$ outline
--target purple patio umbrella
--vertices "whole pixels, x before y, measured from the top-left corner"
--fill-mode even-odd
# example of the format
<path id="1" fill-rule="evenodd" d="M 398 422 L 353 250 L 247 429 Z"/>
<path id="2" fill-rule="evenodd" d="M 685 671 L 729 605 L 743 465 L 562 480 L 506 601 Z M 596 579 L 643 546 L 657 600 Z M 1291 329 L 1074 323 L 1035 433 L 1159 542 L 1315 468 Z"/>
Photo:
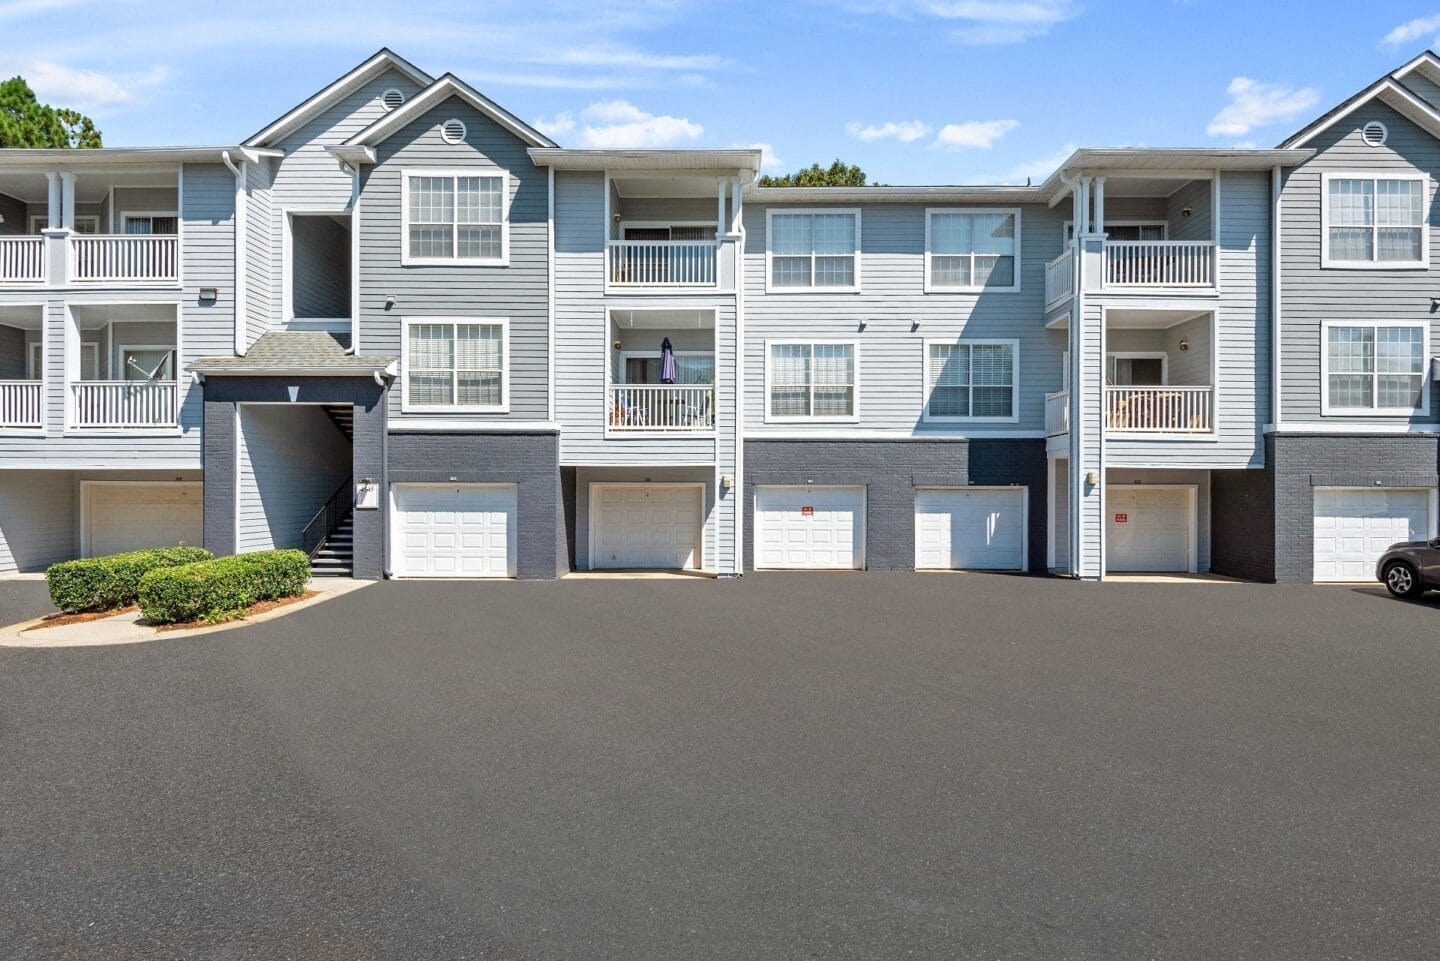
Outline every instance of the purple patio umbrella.
<path id="1" fill-rule="evenodd" d="M 676 364 L 674 352 L 670 339 L 667 337 L 662 340 L 661 351 L 660 378 L 662 384 L 674 384 L 676 380 Z"/>

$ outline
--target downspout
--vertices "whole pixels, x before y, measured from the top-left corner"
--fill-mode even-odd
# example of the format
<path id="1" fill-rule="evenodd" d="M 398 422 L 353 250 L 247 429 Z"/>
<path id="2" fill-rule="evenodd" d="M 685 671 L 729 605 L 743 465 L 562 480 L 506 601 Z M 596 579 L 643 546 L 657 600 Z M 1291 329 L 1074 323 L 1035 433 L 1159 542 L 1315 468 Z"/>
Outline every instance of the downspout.
<path id="1" fill-rule="evenodd" d="M 735 360 L 734 365 L 736 382 L 734 422 L 735 438 L 735 472 L 732 491 L 735 498 L 736 526 L 734 536 L 736 576 L 743 576 L 745 549 L 744 526 L 745 486 L 744 476 L 744 438 L 745 358 L 744 267 L 746 232 L 743 223 L 743 190 L 746 185 L 737 177 L 734 182 L 732 214 L 732 232 L 737 235 L 735 263 L 735 298 L 736 308 L 735 331 Z"/>
<path id="2" fill-rule="evenodd" d="M 350 201 L 351 221 L 351 276 L 350 280 L 351 312 L 351 329 L 350 346 L 347 353 L 360 354 L 360 232 L 361 224 L 360 211 L 361 199 L 359 166 L 342 163 L 342 169 L 350 173 L 352 178 L 352 189 Z"/>
<path id="3" fill-rule="evenodd" d="M 1283 182 L 1282 168 L 1278 165 L 1272 168 L 1271 176 L 1272 186 L 1271 289 L 1271 421 L 1273 429 L 1278 430 L 1283 421 L 1282 410 L 1282 384 L 1281 343 L 1282 317 L 1281 198 Z"/>
<path id="4" fill-rule="evenodd" d="M 547 411 L 548 420 L 554 424 L 556 417 L 556 377 L 555 373 L 556 297 L 555 293 L 556 283 L 556 244 L 555 240 L 556 218 L 555 192 L 556 188 L 555 167 L 547 167 L 548 175 L 547 247 L 547 268 L 548 272 L 547 293 L 548 406 Z"/>
<path id="5" fill-rule="evenodd" d="M 1069 334 L 1070 434 L 1066 482 L 1067 486 L 1067 537 L 1069 541 L 1068 558 L 1069 574 L 1080 577 L 1079 497 L 1075 496 L 1083 485 L 1083 481 L 1078 481 L 1080 438 L 1079 430 L 1081 405 L 1079 401 L 1080 377 L 1079 325 L 1082 314 L 1083 280 L 1079 239 L 1083 228 L 1080 206 L 1080 185 L 1061 170 L 1060 181 L 1071 190 L 1073 235 L 1070 243 L 1072 250 L 1072 285 L 1071 320 Z"/>
<path id="6" fill-rule="evenodd" d="M 229 150 L 221 152 L 221 160 L 235 177 L 233 232 L 234 254 L 234 348 L 237 356 L 244 356 L 248 351 L 247 274 L 247 253 L 246 238 L 248 197 L 246 191 L 244 159 L 237 165 L 232 158 Z"/>

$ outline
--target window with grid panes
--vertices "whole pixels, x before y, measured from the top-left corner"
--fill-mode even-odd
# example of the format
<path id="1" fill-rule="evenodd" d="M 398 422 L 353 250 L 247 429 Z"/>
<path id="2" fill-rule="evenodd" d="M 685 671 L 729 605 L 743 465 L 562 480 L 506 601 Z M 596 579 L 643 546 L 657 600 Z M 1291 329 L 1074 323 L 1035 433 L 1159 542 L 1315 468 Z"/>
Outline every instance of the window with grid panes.
<path id="1" fill-rule="evenodd" d="M 1423 329 L 1418 326 L 1389 326 L 1378 324 L 1347 324 L 1328 325 L 1326 332 L 1326 405 L 1330 410 L 1353 411 L 1390 410 L 1407 412 L 1423 407 L 1426 361 Z"/>
<path id="2" fill-rule="evenodd" d="M 853 288 L 857 287 L 856 254 L 858 247 L 858 219 L 855 213 L 812 213 L 772 212 L 770 219 L 771 286 L 778 288 Z"/>
<path id="3" fill-rule="evenodd" d="M 492 322 L 450 322 L 410 323 L 407 332 L 406 402 L 410 407 L 497 408 L 503 406 L 505 394 L 506 359 L 505 328 L 503 324 Z"/>
<path id="4" fill-rule="evenodd" d="M 963 342 L 959 343 L 933 343 L 928 345 L 926 418 L 932 420 L 1013 419 L 1016 411 L 1014 374 L 1015 366 L 1015 346 L 1009 343 Z"/>
<path id="5" fill-rule="evenodd" d="M 978 290 L 991 289 L 1014 290 L 1019 288 L 1016 259 L 1016 241 L 1018 230 L 1018 213 L 1013 211 L 972 212 L 930 211 L 929 216 L 929 284 L 931 288 L 953 290 Z"/>
<path id="6" fill-rule="evenodd" d="M 407 181 L 408 199 L 406 226 L 409 258 L 423 260 L 496 261 L 504 259 L 505 175 L 473 176 L 410 174 Z"/>
<path id="7" fill-rule="evenodd" d="M 855 349 L 853 344 L 771 344 L 769 354 L 769 414 L 772 419 L 847 419 L 855 416 Z"/>
<path id="8" fill-rule="evenodd" d="M 1423 262 L 1425 219 L 1424 206 L 1425 182 L 1417 179 L 1351 178 L 1329 178 L 1326 193 L 1328 258 L 1331 263 L 1385 264 L 1418 264 Z"/>

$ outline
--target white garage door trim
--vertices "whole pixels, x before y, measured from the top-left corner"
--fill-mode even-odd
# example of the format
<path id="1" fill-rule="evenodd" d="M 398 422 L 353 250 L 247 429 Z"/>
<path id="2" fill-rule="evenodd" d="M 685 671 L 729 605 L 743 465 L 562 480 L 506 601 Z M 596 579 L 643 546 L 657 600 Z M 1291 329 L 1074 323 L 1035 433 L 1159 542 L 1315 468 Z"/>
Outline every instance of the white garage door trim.
<path id="1" fill-rule="evenodd" d="M 201 508 L 201 532 L 203 541 L 203 481 L 149 481 L 141 480 L 107 481 L 81 480 L 80 485 L 80 554 L 87 557 L 91 555 L 90 546 L 91 538 L 90 531 L 92 515 L 91 506 L 91 498 L 96 488 L 109 487 L 142 487 L 153 489 L 158 487 L 177 488 L 193 488 L 202 494 L 198 501 Z M 199 542 L 188 546 L 203 546 Z"/>
<path id="2" fill-rule="evenodd" d="M 1436 505 L 1440 492 L 1436 488 L 1413 487 L 1390 487 L 1316 486 L 1312 494 L 1312 527 L 1311 531 L 1312 551 L 1312 583 L 1353 583 L 1357 581 L 1370 581 L 1373 576 L 1373 562 L 1369 563 L 1369 568 L 1356 578 L 1333 577 L 1321 578 L 1316 575 L 1318 558 L 1313 551 L 1314 540 L 1316 535 L 1315 526 L 1319 516 L 1319 499 L 1322 494 L 1354 492 L 1359 493 L 1415 493 L 1424 495 L 1426 507 L 1425 534 L 1427 538 L 1436 536 L 1437 519 L 1440 515 L 1440 505 Z"/>
<path id="3" fill-rule="evenodd" d="M 449 482 L 404 482 L 391 484 L 388 498 L 389 520 L 387 525 L 389 536 L 389 575 L 394 578 L 429 579 L 497 579 L 517 577 L 519 516 L 518 507 L 518 487 L 514 484 L 457 483 Z M 424 573 L 411 573 L 403 568 L 403 527 L 402 518 L 405 513 L 400 506 L 401 496 L 405 490 L 464 488 L 479 491 L 504 492 L 510 495 L 508 518 L 506 529 L 506 574 Z"/>
<path id="4" fill-rule="evenodd" d="M 752 506 L 754 534 L 752 548 L 752 558 L 755 570 L 864 570 L 866 566 L 868 499 L 868 487 L 864 485 L 843 484 L 790 485 L 784 484 L 758 484 L 755 489 Z M 859 499 L 853 536 L 853 565 L 848 567 L 769 567 L 761 564 L 761 553 L 764 543 L 764 526 L 760 500 L 763 493 L 770 491 L 858 491 Z"/>
<path id="5" fill-rule="evenodd" d="M 1029 569 L 1029 488 L 1024 486 L 992 485 L 994 486 L 933 487 L 916 488 L 914 494 L 915 565 L 917 570 L 980 570 L 1025 571 Z M 1019 499 L 1020 531 L 1020 556 L 1016 566 L 990 567 L 945 567 L 923 566 L 921 557 L 922 547 L 920 524 L 920 509 L 922 496 L 928 493 L 938 494 L 999 493 L 1011 495 Z M 953 544 L 950 552 L 953 558 Z"/>
<path id="6" fill-rule="evenodd" d="M 673 568 L 684 570 L 704 570 L 706 554 L 706 529 L 705 504 L 707 484 L 703 482 L 666 482 L 656 483 L 634 482 L 593 482 L 588 485 L 587 562 L 589 570 L 617 569 L 600 566 L 596 559 L 596 523 L 598 514 L 596 502 L 598 493 L 606 489 L 683 489 L 695 491 L 697 504 L 696 525 L 696 542 L 694 552 L 694 565 L 686 568 Z"/>
<path id="7" fill-rule="evenodd" d="M 1104 569 L 1108 575 L 1111 571 L 1109 536 L 1109 528 L 1114 511 L 1109 495 L 1111 490 L 1159 490 L 1166 491 L 1183 490 L 1187 492 L 1187 573 L 1198 573 L 1198 484 L 1108 484 L 1106 488 Z M 1131 573 L 1123 570 L 1116 570 L 1115 573 Z"/>

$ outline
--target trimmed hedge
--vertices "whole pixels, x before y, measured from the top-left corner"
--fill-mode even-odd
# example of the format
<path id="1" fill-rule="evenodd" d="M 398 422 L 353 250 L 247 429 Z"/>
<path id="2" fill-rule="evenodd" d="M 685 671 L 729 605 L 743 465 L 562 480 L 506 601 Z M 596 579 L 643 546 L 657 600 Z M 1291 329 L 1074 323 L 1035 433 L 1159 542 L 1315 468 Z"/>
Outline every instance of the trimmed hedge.
<path id="1" fill-rule="evenodd" d="M 151 571 L 140 580 L 139 597 L 140 610 L 149 622 L 159 624 L 204 620 L 215 622 L 239 616 L 254 603 L 302 594 L 310 577 L 310 562 L 307 553 L 297 550 L 274 550 L 229 556 Z"/>
<path id="2" fill-rule="evenodd" d="M 47 568 L 46 577 L 51 600 L 60 611 L 67 613 L 104 610 L 127 606 L 137 601 L 140 583 L 144 575 L 155 569 L 173 567 L 208 559 L 213 556 L 203 548 L 185 547 L 171 547 L 140 550 L 119 554 L 60 562 Z"/>

